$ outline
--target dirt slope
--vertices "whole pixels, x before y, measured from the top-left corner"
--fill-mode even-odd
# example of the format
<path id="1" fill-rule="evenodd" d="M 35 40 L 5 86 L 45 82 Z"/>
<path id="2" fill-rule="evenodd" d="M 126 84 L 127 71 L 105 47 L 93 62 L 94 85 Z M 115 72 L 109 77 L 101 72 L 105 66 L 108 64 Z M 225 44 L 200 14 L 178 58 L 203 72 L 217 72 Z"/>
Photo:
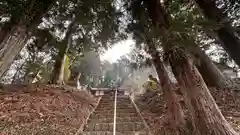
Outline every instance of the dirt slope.
<path id="1" fill-rule="evenodd" d="M 82 91 L 78 91 L 72 88 L 68 87 L 47 86 L 43 87 L 35 86 L 28 87 L 19 85 L 6 85 L 3 90 L 0 91 L 0 134 L 3 135 L 68 135 L 72 135 L 76 133 L 79 128 L 83 125 L 86 119 L 89 115 L 96 105 L 97 101 L 92 95 L 86 92 Z"/>
<path id="2" fill-rule="evenodd" d="M 164 133 L 166 129 L 166 125 L 164 123 L 164 116 L 166 107 L 164 103 L 163 96 L 161 92 L 157 92 L 152 98 L 149 96 L 153 94 L 149 93 L 146 93 L 142 95 L 137 97 L 135 102 L 137 103 L 144 117 L 154 133 L 154 134 L 159 135 L 164 134 L 163 131 Z M 211 92 L 223 114 L 225 117 L 231 124 L 234 128 L 234 129 L 240 133 L 240 91 L 238 91 L 231 89 L 222 89 L 210 88 Z M 189 114 L 188 114 L 186 109 L 184 109 L 185 115 L 186 115 L 188 120 L 190 119 Z M 184 107 L 184 105 L 183 101 L 180 101 L 183 107 Z M 181 98 L 180 94 L 179 97 Z"/>

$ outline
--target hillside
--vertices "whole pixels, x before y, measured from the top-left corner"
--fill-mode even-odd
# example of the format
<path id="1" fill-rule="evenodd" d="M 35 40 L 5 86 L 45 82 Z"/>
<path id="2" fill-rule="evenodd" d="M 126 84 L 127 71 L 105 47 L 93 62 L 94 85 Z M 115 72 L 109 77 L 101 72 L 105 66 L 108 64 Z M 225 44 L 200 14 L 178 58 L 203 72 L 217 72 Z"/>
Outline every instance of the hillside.
<path id="1" fill-rule="evenodd" d="M 82 91 L 77 91 L 76 89 L 69 87 L 47 86 L 43 87 L 39 86 L 8 85 L 7 85 L 5 85 L 0 92 L 0 135 L 28 135 L 32 134 L 37 135 L 45 135 L 49 134 L 54 135 L 74 135 L 85 123 L 86 119 L 93 110 L 97 103 L 97 99 L 90 94 L 86 92 Z"/>
<path id="2" fill-rule="evenodd" d="M 152 130 L 153 130 L 154 134 L 160 135 L 162 134 L 164 135 L 164 131 L 169 132 L 168 126 L 166 122 L 165 124 L 164 118 L 166 110 L 166 106 L 164 105 L 164 101 L 163 96 L 161 92 L 157 92 L 151 99 L 150 97 L 151 93 L 146 93 L 137 97 L 135 102 L 137 103 L 141 111 L 141 112 Z M 210 90 L 212 94 L 223 114 L 228 121 L 234 128 L 236 131 L 240 132 L 240 91 L 236 91 L 236 88 L 232 88 L 231 90 L 227 89 L 222 89 L 210 88 Z M 184 109 L 185 115 L 186 116 L 188 121 L 190 121 L 190 117 L 186 109 Z M 181 100 L 180 100 L 182 107 L 185 108 L 182 100 Z M 181 99 L 181 95 L 178 95 L 180 98 Z"/>

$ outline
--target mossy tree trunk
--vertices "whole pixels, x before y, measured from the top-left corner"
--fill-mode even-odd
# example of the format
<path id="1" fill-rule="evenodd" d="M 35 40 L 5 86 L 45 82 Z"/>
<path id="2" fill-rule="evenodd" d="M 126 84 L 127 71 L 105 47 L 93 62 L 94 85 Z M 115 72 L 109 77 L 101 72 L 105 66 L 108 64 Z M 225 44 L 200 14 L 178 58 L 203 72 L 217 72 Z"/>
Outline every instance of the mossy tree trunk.
<path id="1" fill-rule="evenodd" d="M 41 21 L 42 18 L 51 7 L 56 1 L 57 0 L 30 0 L 25 3 L 26 8 L 24 8 L 20 13 L 19 11 L 19 15 L 14 15 L 10 20 L 10 22 L 6 23 L 0 31 L 0 78 L 2 78 L 7 70 L 8 70 L 14 59 L 20 52 L 23 47 L 24 47 L 30 36 L 32 31 L 36 28 Z"/>
<path id="2" fill-rule="evenodd" d="M 71 41 L 71 35 L 73 31 L 73 28 L 75 24 L 75 20 L 74 20 L 69 24 L 68 29 L 64 38 L 61 42 L 58 47 L 59 47 L 58 50 L 59 48 L 58 55 L 57 54 L 56 59 L 52 75 L 51 82 L 51 83 L 56 84 L 64 84 L 64 70 L 66 58 L 66 55 L 69 49 L 71 42 L 68 41 Z"/>
<path id="3" fill-rule="evenodd" d="M 3 41 L 0 45 L 0 78 L 2 78 L 7 70 L 8 70 L 15 58 L 18 53 L 19 55 L 19 53 L 24 46 L 28 38 L 29 37 L 25 34 L 27 29 L 23 26 L 20 26 L 13 30 L 11 36 L 7 36 L 9 37 Z"/>
<path id="4" fill-rule="evenodd" d="M 194 46 L 192 52 L 192 53 L 195 57 L 196 61 L 197 59 L 196 66 L 197 68 L 201 74 L 204 80 L 207 85 L 207 86 L 211 86 L 220 88 L 224 88 L 224 87 L 228 86 L 228 80 L 229 78 L 223 74 L 213 62 L 199 46 Z"/>
<path id="5" fill-rule="evenodd" d="M 222 114 L 215 101 L 210 93 L 208 88 L 202 78 L 202 77 L 193 63 L 190 58 L 186 55 L 184 51 L 178 48 L 174 47 L 168 53 L 169 60 L 172 68 L 172 70 L 181 87 L 181 92 L 183 93 L 186 105 L 190 112 L 196 133 L 193 134 L 200 135 L 237 135 L 237 134 L 226 120 Z"/>
<path id="6" fill-rule="evenodd" d="M 200 135 L 237 135 L 233 129 L 223 116 L 208 89 L 200 74 L 194 64 L 190 61 L 189 57 L 185 57 L 184 54 L 177 50 L 171 49 L 173 50 L 169 51 L 171 55 L 167 55 L 169 58 L 172 70 L 177 80 L 181 87 L 181 91 L 184 95 L 185 103 L 192 117 L 192 122 L 194 126 L 196 132 L 193 134 Z M 151 18 L 153 22 L 154 26 L 162 30 L 165 41 L 163 41 L 165 52 L 168 48 L 174 46 L 168 40 L 171 33 L 168 16 L 166 13 L 159 0 L 150 0 L 145 3 L 148 4 L 148 10 Z M 175 37 L 170 37 L 173 38 Z"/>
<path id="7" fill-rule="evenodd" d="M 167 108 L 167 119 L 170 124 L 170 128 L 172 128 L 175 135 L 182 134 L 180 135 L 184 135 L 185 131 L 184 132 L 183 127 L 184 129 L 186 124 L 184 116 L 183 111 L 179 103 L 179 99 L 178 99 L 176 94 L 173 90 L 173 86 L 171 82 L 165 67 L 162 61 L 159 53 L 156 49 L 155 45 L 150 42 L 152 41 L 147 41 L 147 45 L 149 49 L 148 48 L 148 53 L 152 56 L 152 60 L 157 72 L 159 80 L 160 80 L 160 84 L 162 88 L 165 102 L 166 102 Z"/>

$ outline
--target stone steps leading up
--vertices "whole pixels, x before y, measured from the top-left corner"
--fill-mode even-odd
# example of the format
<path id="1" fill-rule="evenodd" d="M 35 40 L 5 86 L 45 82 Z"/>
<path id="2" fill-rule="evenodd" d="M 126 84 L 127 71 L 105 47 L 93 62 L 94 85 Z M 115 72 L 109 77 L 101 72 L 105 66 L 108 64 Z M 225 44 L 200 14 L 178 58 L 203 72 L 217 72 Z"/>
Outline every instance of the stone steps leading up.
<path id="1" fill-rule="evenodd" d="M 98 113 L 91 115 L 90 118 L 96 118 L 94 119 L 103 118 L 107 118 L 112 117 L 115 115 L 112 113 Z M 127 113 L 129 112 L 126 112 L 122 113 L 116 113 L 116 117 L 138 117 L 138 114 L 136 112 L 130 113 L 131 112 Z"/>
<path id="2" fill-rule="evenodd" d="M 134 107 L 132 106 L 117 106 L 117 109 L 122 109 L 120 110 L 126 109 L 130 109 L 134 110 Z M 105 107 L 97 108 L 96 112 L 98 110 L 113 110 L 113 105 L 112 107 L 108 106 Z"/>
<path id="3" fill-rule="evenodd" d="M 122 132 L 116 132 L 116 135 L 148 135 L 147 131 L 143 131 L 133 132 L 129 131 L 126 131 Z M 113 135 L 113 132 L 107 131 L 93 131 L 89 132 L 85 132 L 81 135 Z"/>
<path id="4" fill-rule="evenodd" d="M 116 120 L 118 122 L 142 122 L 140 118 L 138 117 L 129 117 L 121 118 L 117 117 Z M 89 122 L 93 122 L 91 121 L 98 123 L 102 123 L 100 122 L 104 123 L 108 122 L 109 123 L 113 122 L 113 118 L 104 118 L 102 119 L 89 119 Z"/>
<path id="5" fill-rule="evenodd" d="M 117 113 L 136 113 L 136 111 L 131 109 L 120 109 L 122 110 L 118 110 Z M 97 110 L 99 111 L 95 111 L 95 113 L 112 113 L 110 114 L 114 113 L 114 110 L 99 110 L 101 111 Z"/>
<path id="6" fill-rule="evenodd" d="M 139 131 L 145 128 L 143 123 L 141 122 L 123 122 L 119 123 L 120 122 L 116 123 L 116 131 L 120 132 L 123 131 Z M 85 131 L 109 131 L 113 130 L 113 123 L 88 123 L 87 127 L 86 125 Z"/>
<path id="7" fill-rule="evenodd" d="M 134 106 L 129 98 L 129 97 L 119 94 L 117 98 L 117 103 L 116 124 L 116 135 L 149 135 L 145 126 L 141 118 L 138 114 Z M 113 134 L 114 110 L 114 98 L 113 94 L 108 94 L 110 95 L 103 95 L 95 111 L 89 118 L 87 124 L 84 129 L 83 133 L 80 135 L 111 135 Z"/>

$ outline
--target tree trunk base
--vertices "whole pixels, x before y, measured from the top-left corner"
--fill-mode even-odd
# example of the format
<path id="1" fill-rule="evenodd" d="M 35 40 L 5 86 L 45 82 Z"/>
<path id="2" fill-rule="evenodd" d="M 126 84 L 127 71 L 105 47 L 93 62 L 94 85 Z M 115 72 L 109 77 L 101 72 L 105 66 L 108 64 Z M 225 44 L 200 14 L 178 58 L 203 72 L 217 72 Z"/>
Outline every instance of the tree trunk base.
<path id="1" fill-rule="evenodd" d="M 186 122 L 179 125 L 172 125 L 171 122 L 172 124 L 174 120 L 172 118 L 170 113 L 167 113 L 163 116 L 162 116 L 160 125 L 161 129 L 155 134 L 160 135 L 193 135 L 193 131 L 192 124 L 190 122 Z"/>

